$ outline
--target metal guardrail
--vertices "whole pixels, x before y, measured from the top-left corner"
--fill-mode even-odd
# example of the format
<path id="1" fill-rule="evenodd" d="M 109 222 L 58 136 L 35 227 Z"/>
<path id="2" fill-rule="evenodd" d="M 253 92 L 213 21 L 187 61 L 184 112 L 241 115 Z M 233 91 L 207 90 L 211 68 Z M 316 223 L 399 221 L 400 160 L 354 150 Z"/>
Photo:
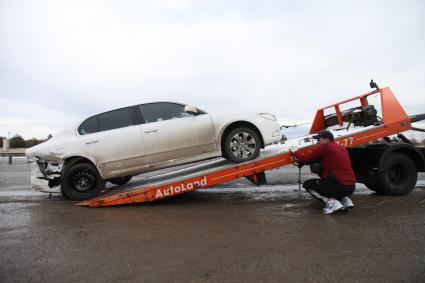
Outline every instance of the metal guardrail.
<path id="1" fill-rule="evenodd" d="M 10 148 L 6 150 L 0 149 L 0 157 L 8 157 L 8 163 L 11 164 L 13 163 L 13 157 L 24 156 L 25 156 L 25 152 L 26 148 Z"/>

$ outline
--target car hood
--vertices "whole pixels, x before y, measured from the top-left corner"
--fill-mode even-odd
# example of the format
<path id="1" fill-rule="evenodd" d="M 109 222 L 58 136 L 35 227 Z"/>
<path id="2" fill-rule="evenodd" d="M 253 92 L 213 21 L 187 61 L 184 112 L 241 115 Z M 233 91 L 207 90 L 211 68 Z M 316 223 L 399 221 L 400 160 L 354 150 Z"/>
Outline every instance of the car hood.
<path id="1" fill-rule="evenodd" d="M 249 121 L 254 123 L 260 119 L 262 118 L 260 114 L 261 113 L 266 113 L 270 114 L 274 116 L 273 114 L 266 112 L 256 112 L 250 111 L 252 112 L 228 112 L 222 113 L 216 112 L 210 112 L 210 115 L 213 121 L 213 122 L 223 124 L 221 123 L 226 123 L 234 121 Z"/>

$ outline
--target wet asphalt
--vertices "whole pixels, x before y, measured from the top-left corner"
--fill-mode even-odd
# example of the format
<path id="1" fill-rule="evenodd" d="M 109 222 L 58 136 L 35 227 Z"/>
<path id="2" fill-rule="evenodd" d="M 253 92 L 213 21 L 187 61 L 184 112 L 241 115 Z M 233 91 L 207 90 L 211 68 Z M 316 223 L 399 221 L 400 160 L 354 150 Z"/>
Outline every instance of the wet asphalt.
<path id="1" fill-rule="evenodd" d="M 14 160 L 14 165 L 7 165 L 7 159 L 0 159 L 0 282 L 239 282 L 425 282 L 425 174 L 420 174 L 417 188 L 408 195 L 401 197 L 388 197 L 376 195 L 361 185 L 352 198 L 356 206 L 350 212 L 325 215 L 321 213 L 322 204 L 303 191 L 297 191 L 297 168 L 289 167 L 268 172 L 269 185 L 257 189 L 243 179 L 207 190 L 202 190 L 153 203 L 97 208 L 80 207 L 58 195 L 49 195 L 31 191 L 29 180 L 29 167 L 24 160 Z M 302 180 L 312 177 L 305 168 Z"/>

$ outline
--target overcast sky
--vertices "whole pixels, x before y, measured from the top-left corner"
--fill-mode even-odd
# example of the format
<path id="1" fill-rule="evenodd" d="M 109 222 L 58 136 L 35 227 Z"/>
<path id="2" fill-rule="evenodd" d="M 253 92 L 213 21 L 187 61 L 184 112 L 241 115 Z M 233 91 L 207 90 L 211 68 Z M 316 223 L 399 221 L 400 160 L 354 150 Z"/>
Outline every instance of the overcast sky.
<path id="1" fill-rule="evenodd" d="M 20 134 L 26 138 L 44 138 L 92 114 L 128 105 L 154 101 L 176 101 L 194 105 L 211 112 L 249 110 L 274 113 L 284 123 L 312 121 L 316 108 L 369 91 L 368 83 L 372 77 L 381 86 L 390 86 L 409 114 L 425 113 L 425 90 L 422 84 L 425 79 L 425 1 L 229 1 L 188 1 L 184 0 L 120 1 L 0 0 L 0 136 Z"/>

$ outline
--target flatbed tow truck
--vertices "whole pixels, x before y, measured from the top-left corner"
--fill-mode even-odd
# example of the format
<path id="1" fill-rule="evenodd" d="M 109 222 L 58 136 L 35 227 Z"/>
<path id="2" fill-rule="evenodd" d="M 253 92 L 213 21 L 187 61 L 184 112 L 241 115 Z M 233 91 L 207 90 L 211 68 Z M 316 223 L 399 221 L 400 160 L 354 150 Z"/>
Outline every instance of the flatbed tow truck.
<path id="1" fill-rule="evenodd" d="M 245 177 L 258 186 L 266 184 L 265 171 L 292 164 L 293 160 L 289 148 L 296 145 L 302 154 L 307 154 L 313 150 L 316 145 L 313 138 L 315 134 L 324 129 L 330 130 L 334 133 L 336 143 L 347 147 L 358 182 L 363 183 L 370 189 L 380 194 L 391 195 L 403 195 L 408 193 L 415 187 L 417 179 L 417 172 L 425 171 L 425 148 L 414 147 L 402 133 L 412 129 L 411 123 L 425 119 L 424 115 L 408 116 L 392 92 L 388 87 L 380 89 L 376 86 L 376 90 L 320 109 L 316 113 L 309 134 L 304 137 L 288 140 L 283 144 L 270 146 L 263 150 L 257 159 L 244 163 L 236 164 L 224 159 L 214 160 L 198 165 L 172 171 L 152 179 L 133 182 L 107 190 L 100 196 L 77 203 L 77 205 L 93 207 L 108 206 L 133 203 L 150 202 L 206 188 L 225 182 Z M 367 100 L 372 96 L 378 97 L 379 102 L 374 105 Z M 385 143 L 368 144 L 384 138 Z M 354 103 L 359 103 L 360 106 L 344 109 Z M 327 115 L 328 110 L 333 113 Z"/>

